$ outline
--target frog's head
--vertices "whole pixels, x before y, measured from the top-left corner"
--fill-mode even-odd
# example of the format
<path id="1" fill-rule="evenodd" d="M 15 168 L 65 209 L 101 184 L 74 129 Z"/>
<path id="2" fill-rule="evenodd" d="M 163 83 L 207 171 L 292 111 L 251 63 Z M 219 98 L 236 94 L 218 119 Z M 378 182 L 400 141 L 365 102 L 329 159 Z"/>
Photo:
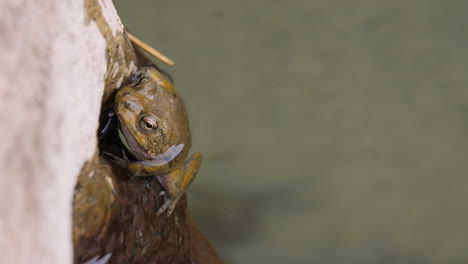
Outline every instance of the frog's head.
<path id="1" fill-rule="evenodd" d="M 190 147 L 191 141 L 186 110 L 183 101 L 177 94 L 175 88 L 170 80 L 164 74 L 151 67 L 141 69 L 137 74 L 134 82 L 128 85 L 123 87 L 116 93 L 114 103 L 114 109 L 119 121 L 119 135 L 123 143 L 130 152 L 139 160 L 151 160 L 161 155 L 186 156 Z"/>

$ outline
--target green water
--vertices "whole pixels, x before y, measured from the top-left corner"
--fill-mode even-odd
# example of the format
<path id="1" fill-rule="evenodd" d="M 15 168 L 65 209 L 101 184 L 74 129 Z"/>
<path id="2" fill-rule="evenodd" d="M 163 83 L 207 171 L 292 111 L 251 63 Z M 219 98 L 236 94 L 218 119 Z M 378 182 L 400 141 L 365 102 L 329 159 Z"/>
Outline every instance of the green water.
<path id="1" fill-rule="evenodd" d="M 228 263 L 468 263 L 468 26 L 468 1 L 434 0 L 406 1 L 363 0 L 347 1 L 316 0 L 312 1 L 213 1 L 134 1 L 114 0 L 124 23 L 132 32 L 176 61 L 176 66 L 169 70 L 188 105 L 193 135 L 193 151 L 201 151 L 205 156 L 201 171 L 189 191 L 191 212 Z"/>

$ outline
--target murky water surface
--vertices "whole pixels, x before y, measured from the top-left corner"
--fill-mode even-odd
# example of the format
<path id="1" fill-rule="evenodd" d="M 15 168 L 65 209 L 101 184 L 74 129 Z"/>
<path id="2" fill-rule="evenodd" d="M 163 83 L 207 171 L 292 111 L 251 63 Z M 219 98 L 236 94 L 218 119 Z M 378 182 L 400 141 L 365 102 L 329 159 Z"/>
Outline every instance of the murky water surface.
<path id="1" fill-rule="evenodd" d="M 318 0 L 314 1 L 213 1 L 134 1 L 114 0 L 126 26 L 134 33 L 176 61 L 176 66 L 170 70 L 189 108 L 194 145 L 192 150 L 204 152 L 205 160 L 197 179 L 189 191 L 191 211 L 228 263 L 468 263 L 468 30 L 468 1 L 385 1 L 365 0 L 343 1 Z"/>

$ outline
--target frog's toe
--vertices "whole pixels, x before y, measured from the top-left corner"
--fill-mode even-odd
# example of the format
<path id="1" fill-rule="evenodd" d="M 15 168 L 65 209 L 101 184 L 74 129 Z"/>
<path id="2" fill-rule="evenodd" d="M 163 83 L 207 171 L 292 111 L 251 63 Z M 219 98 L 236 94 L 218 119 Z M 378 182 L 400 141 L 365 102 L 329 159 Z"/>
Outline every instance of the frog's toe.
<path id="1" fill-rule="evenodd" d="M 123 160 L 128 161 L 130 160 L 128 158 L 125 150 L 122 150 L 122 154 Z"/>
<path id="2" fill-rule="evenodd" d="M 113 161 L 118 162 L 122 161 L 123 160 L 119 157 L 109 152 L 103 152 L 103 154 Z"/>
<path id="3" fill-rule="evenodd" d="M 175 208 L 176 204 L 176 202 L 175 202 L 173 203 L 172 203 L 170 207 L 168 209 L 167 215 L 170 216 Z"/>
<path id="4" fill-rule="evenodd" d="M 107 157 L 110 161 L 115 163 L 121 166 L 124 166 L 128 163 L 125 160 L 108 152 L 104 152 L 104 155 L 107 156 Z"/>
<path id="5" fill-rule="evenodd" d="M 162 215 L 170 206 L 171 204 L 171 200 L 167 198 L 165 200 L 158 210 L 156 214 L 158 216 Z"/>
<path id="6" fill-rule="evenodd" d="M 164 201 L 160 208 L 158 210 L 156 214 L 159 216 L 165 212 L 166 210 L 168 218 L 172 213 L 179 199 L 178 197 L 170 197 L 166 196 Z M 164 192 L 163 196 L 167 195 Z M 162 192 L 163 193 L 162 191 L 160 194 L 160 196 Z"/>

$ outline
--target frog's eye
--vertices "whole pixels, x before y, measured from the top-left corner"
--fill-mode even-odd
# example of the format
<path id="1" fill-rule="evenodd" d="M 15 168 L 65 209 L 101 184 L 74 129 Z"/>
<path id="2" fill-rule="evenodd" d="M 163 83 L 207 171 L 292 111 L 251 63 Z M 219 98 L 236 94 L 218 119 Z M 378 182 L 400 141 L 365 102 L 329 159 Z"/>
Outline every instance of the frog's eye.
<path id="1" fill-rule="evenodd" d="M 150 132 L 156 130 L 159 126 L 158 122 L 157 122 L 156 118 L 155 118 L 151 116 L 144 116 L 140 119 L 139 124 L 140 128 L 144 131 L 146 132 Z"/>

